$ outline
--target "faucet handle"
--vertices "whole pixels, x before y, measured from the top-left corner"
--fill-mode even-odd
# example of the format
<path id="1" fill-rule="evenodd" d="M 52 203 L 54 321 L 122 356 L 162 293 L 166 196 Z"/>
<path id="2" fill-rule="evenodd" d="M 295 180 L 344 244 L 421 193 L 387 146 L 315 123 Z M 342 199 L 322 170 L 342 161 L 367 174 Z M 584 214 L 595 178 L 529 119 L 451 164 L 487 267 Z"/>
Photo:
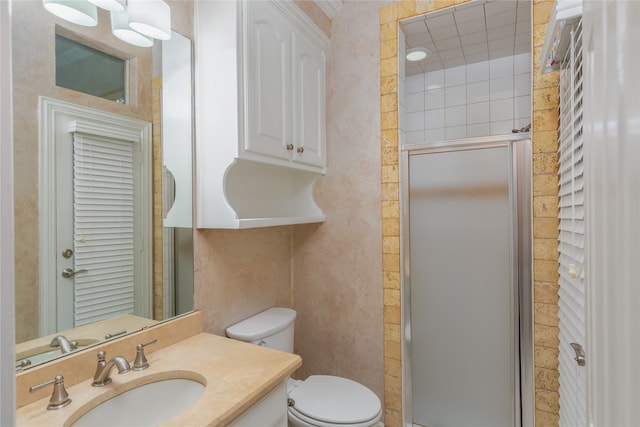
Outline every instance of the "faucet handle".
<path id="1" fill-rule="evenodd" d="M 106 365 L 106 355 L 105 351 L 99 351 L 97 354 L 97 358 L 98 360 L 95 374 L 94 375 L 94 380 L 97 379 Z"/>
<path id="2" fill-rule="evenodd" d="M 157 337 L 147 342 L 136 345 L 136 356 L 132 368 L 134 371 L 138 371 L 143 370 L 149 367 L 149 364 L 144 353 L 144 347 L 157 342 Z"/>
<path id="3" fill-rule="evenodd" d="M 72 402 L 64 386 L 64 379 L 62 375 L 58 375 L 53 379 L 41 384 L 34 386 L 30 387 L 29 392 L 32 393 L 52 384 L 54 385 L 52 395 L 47 406 L 47 410 L 59 409 L 68 405 Z"/>

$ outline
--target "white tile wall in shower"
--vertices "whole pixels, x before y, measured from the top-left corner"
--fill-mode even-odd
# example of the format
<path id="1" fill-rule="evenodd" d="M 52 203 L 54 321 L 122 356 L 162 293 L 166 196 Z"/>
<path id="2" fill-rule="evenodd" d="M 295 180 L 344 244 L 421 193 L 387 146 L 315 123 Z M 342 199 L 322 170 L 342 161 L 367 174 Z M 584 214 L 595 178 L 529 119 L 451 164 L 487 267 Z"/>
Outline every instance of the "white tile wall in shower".
<path id="1" fill-rule="evenodd" d="M 467 82 L 469 83 L 485 81 L 489 80 L 489 61 L 483 61 L 467 65 Z"/>
<path id="2" fill-rule="evenodd" d="M 445 107 L 445 90 L 446 89 L 442 88 L 427 90 L 423 93 L 424 95 L 424 100 L 425 110 L 441 109 Z"/>
<path id="3" fill-rule="evenodd" d="M 425 129 L 425 115 L 424 111 L 412 112 L 406 112 L 405 129 L 408 132 L 417 131 L 421 131 Z"/>
<path id="4" fill-rule="evenodd" d="M 415 92 L 413 93 L 407 93 L 405 96 L 405 107 L 407 112 L 410 113 L 410 112 L 423 111 L 425 110 L 425 95 L 421 92 Z"/>
<path id="5" fill-rule="evenodd" d="M 400 79 L 404 81 L 405 89 L 406 94 L 418 92 L 424 92 L 425 88 L 425 77 L 424 73 L 419 75 L 412 75 L 407 77 L 403 79 Z"/>
<path id="6" fill-rule="evenodd" d="M 405 93 L 403 97 L 404 101 L 405 119 L 402 128 L 405 132 L 404 143 L 416 143 L 511 133 L 512 129 L 525 127 L 531 120 L 531 61 L 529 53 L 499 58 L 410 76 L 404 79 Z"/>
<path id="7" fill-rule="evenodd" d="M 490 89 L 489 80 L 487 80 L 470 83 L 466 84 L 467 96 L 467 101 L 469 104 L 482 102 L 489 101 L 490 97 Z"/>
<path id="8" fill-rule="evenodd" d="M 423 83 L 425 89 L 430 90 L 442 88 L 444 87 L 445 81 L 444 70 L 439 70 L 435 71 L 429 72 L 422 75 Z M 413 77 L 420 78 L 419 74 L 418 76 L 411 76 Z"/>
<path id="9" fill-rule="evenodd" d="M 466 85 L 460 85 L 456 86 L 445 88 L 445 106 L 450 107 L 464 105 L 467 103 L 467 96 Z"/>
<path id="10" fill-rule="evenodd" d="M 444 70 L 445 78 L 445 87 L 449 87 L 461 85 L 466 84 L 466 66 L 456 66 L 458 67 L 448 68 Z"/>

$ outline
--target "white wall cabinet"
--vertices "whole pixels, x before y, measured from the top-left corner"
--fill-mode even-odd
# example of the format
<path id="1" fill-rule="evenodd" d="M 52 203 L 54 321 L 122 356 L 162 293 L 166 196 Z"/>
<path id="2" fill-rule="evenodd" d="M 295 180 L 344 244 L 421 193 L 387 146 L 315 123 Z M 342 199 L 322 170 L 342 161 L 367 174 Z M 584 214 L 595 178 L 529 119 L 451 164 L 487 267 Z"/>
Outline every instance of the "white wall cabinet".
<path id="1" fill-rule="evenodd" d="M 292 1 L 243 1 L 239 2 L 196 2 L 195 54 L 196 164 L 197 207 L 196 222 L 198 228 L 244 228 L 323 221 L 325 217 L 313 199 L 313 186 L 318 177 L 325 173 L 325 53 L 328 39 Z"/>
<path id="2" fill-rule="evenodd" d="M 247 123 L 248 131 L 243 154 L 250 158 L 252 153 L 288 160 L 290 156 L 287 146 L 291 147 L 291 114 L 292 110 L 291 47 L 290 26 L 278 10 L 266 3 L 251 3 L 247 10 L 247 74 L 246 78 L 247 98 Z"/>

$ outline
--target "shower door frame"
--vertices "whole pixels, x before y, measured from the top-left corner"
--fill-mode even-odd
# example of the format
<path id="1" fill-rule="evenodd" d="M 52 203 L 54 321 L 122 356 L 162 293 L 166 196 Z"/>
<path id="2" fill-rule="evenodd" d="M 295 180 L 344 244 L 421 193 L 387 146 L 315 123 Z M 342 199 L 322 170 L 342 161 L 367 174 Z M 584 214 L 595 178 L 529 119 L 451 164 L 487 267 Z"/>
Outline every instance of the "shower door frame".
<path id="1" fill-rule="evenodd" d="M 531 137 L 529 133 L 516 133 L 504 135 L 444 141 L 429 143 L 399 145 L 400 227 L 401 310 L 402 350 L 402 391 L 403 427 L 413 427 L 412 380 L 411 331 L 411 290 L 409 194 L 409 157 L 415 155 L 508 147 L 510 156 L 509 185 L 510 207 L 512 218 L 511 225 L 514 230 L 512 244 L 513 252 L 513 276 L 517 281 L 517 291 L 518 323 L 519 327 L 515 329 L 516 340 L 515 365 L 520 369 L 516 372 L 514 395 L 520 399 L 520 405 L 516 403 L 515 413 L 516 427 L 534 427 L 534 392 L 533 299 L 532 200 Z"/>

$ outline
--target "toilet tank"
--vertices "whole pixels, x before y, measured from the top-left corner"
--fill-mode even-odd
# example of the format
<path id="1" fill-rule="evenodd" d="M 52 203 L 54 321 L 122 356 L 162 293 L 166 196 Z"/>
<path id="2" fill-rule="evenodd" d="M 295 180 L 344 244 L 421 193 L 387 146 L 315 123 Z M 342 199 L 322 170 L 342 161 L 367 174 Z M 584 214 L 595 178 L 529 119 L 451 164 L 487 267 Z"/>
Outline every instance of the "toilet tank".
<path id="1" fill-rule="evenodd" d="M 294 335 L 294 321 L 297 313 L 294 310 L 286 308 L 271 308 L 248 318 L 227 328 L 226 333 L 229 338 L 252 343 L 287 352 L 293 353 Z"/>

